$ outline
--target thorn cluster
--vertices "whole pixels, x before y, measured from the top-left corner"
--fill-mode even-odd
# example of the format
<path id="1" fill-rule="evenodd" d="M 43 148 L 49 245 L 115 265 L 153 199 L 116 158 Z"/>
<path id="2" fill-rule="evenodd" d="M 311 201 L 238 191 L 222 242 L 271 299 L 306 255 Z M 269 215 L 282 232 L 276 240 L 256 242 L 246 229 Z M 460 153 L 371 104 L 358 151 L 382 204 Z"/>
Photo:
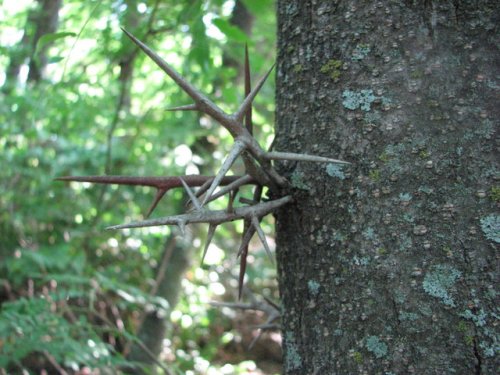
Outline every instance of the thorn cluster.
<path id="1" fill-rule="evenodd" d="M 263 150 L 252 134 L 252 124 L 251 113 L 253 101 L 273 69 L 274 65 L 257 83 L 253 90 L 250 85 L 250 72 L 247 47 L 245 50 L 245 98 L 235 113 L 229 114 L 225 112 L 181 76 L 155 52 L 129 32 L 123 29 L 124 33 L 166 73 L 180 88 L 190 96 L 195 103 L 170 109 L 170 111 L 198 111 L 210 117 L 227 129 L 234 139 L 234 143 L 217 174 L 213 176 L 192 175 L 175 177 L 140 177 L 114 176 L 62 177 L 57 180 L 130 185 L 151 186 L 157 188 L 157 194 L 146 215 L 148 217 L 168 190 L 179 187 L 184 187 L 195 209 L 185 214 L 177 215 L 113 226 L 107 229 L 133 228 L 166 225 L 177 225 L 183 232 L 186 225 L 192 223 L 209 223 L 207 242 L 203 254 L 204 259 L 218 224 L 240 219 L 244 219 L 244 233 L 238 254 L 241 258 L 239 284 L 239 293 L 240 299 L 246 266 L 246 260 L 248 252 L 248 245 L 252 237 L 256 232 L 268 254 L 272 259 L 265 235 L 260 225 L 261 218 L 293 200 L 287 195 L 268 201 L 261 202 L 262 188 L 267 185 L 272 191 L 274 196 L 279 196 L 289 182 L 275 170 L 271 162 L 275 160 L 287 160 L 328 163 L 349 164 L 343 161 L 320 156 Z M 239 187 L 249 184 L 256 185 L 253 200 L 239 200 L 249 205 L 241 207 L 232 207 Z M 216 211 L 207 209 L 206 204 L 224 195 L 229 195 L 228 209 Z M 239 156 L 243 159 L 246 172 L 244 176 L 225 176 Z M 197 192 L 192 191 L 192 187 L 200 187 Z"/>
<path id="2" fill-rule="evenodd" d="M 227 307 L 233 309 L 260 311 L 266 316 L 266 321 L 262 324 L 253 327 L 259 330 L 259 332 L 254 338 L 250 344 L 248 349 L 251 350 L 255 344 L 259 339 L 264 331 L 272 331 L 282 329 L 279 321 L 281 318 L 281 310 L 279 306 L 268 298 L 263 295 L 263 300 L 257 298 L 246 290 L 246 293 L 251 303 L 233 303 L 213 301 L 209 304 L 215 307 Z"/>

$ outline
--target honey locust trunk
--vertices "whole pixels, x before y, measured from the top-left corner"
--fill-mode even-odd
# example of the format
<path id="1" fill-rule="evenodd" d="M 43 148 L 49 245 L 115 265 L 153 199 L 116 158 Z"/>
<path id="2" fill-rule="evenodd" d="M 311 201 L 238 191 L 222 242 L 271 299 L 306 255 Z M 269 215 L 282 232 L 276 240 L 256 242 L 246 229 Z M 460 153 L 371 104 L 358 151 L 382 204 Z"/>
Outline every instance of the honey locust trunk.
<path id="1" fill-rule="evenodd" d="M 500 66 L 498 44 L 499 7 L 497 1 L 326 1 L 278 0 L 277 134 L 276 150 L 340 157 L 353 163 L 349 166 L 283 162 L 277 170 L 292 182 L 294 202 L 282 208 L 277 216 L 277 254 L 283 312 L 284 374 L 493 374 L 499 363 L 495 308 L 498 263 L 496 256 L 500 239 L 498 146 L 498 97 Z"/>

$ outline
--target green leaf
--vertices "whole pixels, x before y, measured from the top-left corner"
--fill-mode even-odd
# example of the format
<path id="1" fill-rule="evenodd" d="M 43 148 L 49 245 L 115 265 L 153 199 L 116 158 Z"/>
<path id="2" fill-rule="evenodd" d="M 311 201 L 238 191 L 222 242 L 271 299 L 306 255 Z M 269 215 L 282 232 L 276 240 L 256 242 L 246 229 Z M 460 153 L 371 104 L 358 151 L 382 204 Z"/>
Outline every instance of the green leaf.
<path id="1" fill-rule="evenodd" d="M 236 26 L 232 25 L 226 20 L 219 18 L 215 18 L 212 22 L 222 33 L 226 35 L 228 39 L 236 42 L 240 42 L 244 43 L 248 42 L 248 38 L 246 34 Z"/>
<path id="2" fill-rule="evenodd" d="M 269 8 L 268 10 L 270 11 L 274 11 L 274 6 L 273 8 L 274 1 L 272 0 L 243 0 L 244 5 L 255 15 L 258 15 L 262 13 L 264 9 Z"/>
<path id="3" fill-rule="evenodd" d="M 51 64 L 59 62 L 65 58 L 61 56 L 53 56 L 49 58 L 47 64 Z"/>
<path id="4" fill-rule="evenodd" d="M 46 34 L 42 36 L 39 39 L 36 47 L 36 51 L 38 51 L 42 49 L 47 45 L 59 39 L 65 38 L 69 36 L 76 36 L 76 33 L 72 32 L 58 32 L 54 33 Z"/>

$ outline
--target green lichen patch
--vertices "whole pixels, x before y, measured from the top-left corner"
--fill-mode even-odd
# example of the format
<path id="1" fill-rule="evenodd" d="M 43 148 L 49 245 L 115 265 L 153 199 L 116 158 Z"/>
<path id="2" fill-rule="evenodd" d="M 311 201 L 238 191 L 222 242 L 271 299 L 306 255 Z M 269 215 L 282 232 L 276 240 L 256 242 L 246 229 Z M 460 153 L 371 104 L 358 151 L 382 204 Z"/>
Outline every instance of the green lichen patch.
<path id="1" fill-rule="evenodd" d="M 481 228 L 486 238 L 497 243 L 500 243 L 500 216 L 496 214 L 492 214 L 487 216 L 480 219 Z"/>
<path id="2" fill-rule="evenodd" d="M 302 359 L 298 351 L 296 342 L 294 336 L 292 332 L 287 332 L 285 336 L 285 342 L 284 342 L 286 350 L 285 351 L 285 366 L 286 370 L 294 370 L 299 369 L 302 365 Z"/>
<path id="3" fill-rule="evenodd" d="M 454 307 L 455 305 L 454 301 L 450 294 L 452 288 L 457 280 L 461 277 L 461 273 L 453 267 L 445 264 L 441 264 L 433 267 L 425 276 L 422 285 L 425 292 L 432 296 L 440 299 L 442 303 L 448 306 Z"/>
<path id="4" fill-rule="evenodd" d="M 303 68 L 302 64 L 295 64 L 293 67 L 293 71 L 296 73 L 300 73 L 303 69 Z"/>
<path id="5" fill-rule="evenodd" d="M 487 315 L 482 308 L 477 313 L 473 313 L 471 310 L 467 309 L 462 313 L 460 315 L 466 319 L 471 320 L 478 328 L 480 327 L 484 327 L 486 324 Z"/>
<path id="6" fill-rule="evenodd" d="M 374 182 L 378 182 L 380 179 L 380 170 L 376 169 L 374 169 L 369 172 L 369 178 Z"/>
<path id="7" fill-rule="evenodd" d="M 346 177 L 342 169 L 342 165 L 340 165 L 331 163 L 326 166 L 326 171 L 329 176 L 339 178 L 340 180 L 344 180 Z"/>
<path id="8" fill-rule="evenodd" d="M 308 286 L 309 293 L 313 296 L 315 296 L 319 293 L 320 285 L 317 281 L 313 280 L 309 280 L 307 284 Z"/>
<path id="9" fill-rule="evenodd" d="M 367 350 L 374 354 L 376 358 L 382 358 L 387 355 L 388 348 L 386 344 L 382 341 L 381 341 L 379 337 L 375 336 L 371 336 L 366 339 L 365 344 L 365 348 L 366 346 Z"/>
<path id="10" fill-rule="evenodd" d="M 371 50 L 370 46 L 366 44 L 357 44 L 355 48 L 351 57 L 351 60 L 356 61 L 360 61 L 364 59 L 369 53 Z"/>
<path id="11" fill-rule="evenodd" d="M 492 188 L 491 186 L 489 197 L 490 195 L 491 200 L 497 203 L 499 203 L 500 201 L 500 186 L 493 186 Z"/>
<path id="12" fill-rule="evenodd" d="M 293 187 L 298 189 L 307 191 L 311 189 L 310 188 L 309 186 L 305 181 L 305 179 L 303 173 L 299 171 L 296 170 L 295 169 L 290 178 L 291 183 Z"/>
<path id="13" fill-rule="evenodd" d="M 399 320 L 402 321 L 414 321 L 418 319 L 419 317 L 419 315 L 415 313 L 401 311 L 399 314 Z"/>
<path id="14" fill-rule="evenodd" d="M 357 351 L 356 350 L 353 354 L 353 358 L 356 363 L 359 364 L 363 363 L 363 358 L 361 353 Z"/>
<path id="15" fill-rule="evenodd" d="M 367 112 L 371 110 L 371 104 L 377 99 L 372 90 L 368 89 L 369 90 L 362 90 L 358 92 L 353 91 L 349 90 L 346 90 L 342 93 L 343 101 L 342 103 L 344 107 L 351 110 L 355 110 L 359 108 L 362 110 Z"/>
<path id="16" fill-rule="evenodd" d="M 399 195 L 399 199 L 401 202 L 405 202 L 407 203 L 411 201 L 412 199 L 412 195 L 409 193 L 400 193 Z"/>
<path id="17" fill-rule="evenodd" d="M 340 70 L 343 64 L 344 63 L 340 60 L 332 59 L 325 64 L 320 68 L 320 72 L 326 74 L 328 74 L 334 81 L 338 81 L 339 77 L 340 79 L 341 72 Z"/>

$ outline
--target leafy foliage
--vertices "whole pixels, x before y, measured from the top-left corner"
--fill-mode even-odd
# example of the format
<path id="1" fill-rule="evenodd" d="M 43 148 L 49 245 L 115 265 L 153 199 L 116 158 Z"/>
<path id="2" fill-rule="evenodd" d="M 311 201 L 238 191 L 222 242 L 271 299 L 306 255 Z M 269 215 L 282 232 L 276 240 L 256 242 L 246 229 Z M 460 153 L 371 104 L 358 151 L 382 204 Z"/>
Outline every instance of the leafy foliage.
<path id="1" fill-rule="evenodd" d="M 65 368 L 117 366 L 131 364 L 125 358 L 125 347 L 138 339 L 135 335 L 144 311 L 156 311 L 159 315 L 175 317 L 167 355 L 163 355 L 180 373 L 213 366 L 209 362 L 217 359 L 222 342 L 220 331 L 230 330 L 230 319 L 206 304 L 212 296 L 223 298 L 224 286 L 234 282 L 236 276 L 229 271 L 214 283 L 214 275 L 221 262 L 234 266 L 234 260 L 219 256 L 218 248 L 236 246 L 231 238 L 243 228 L 227 226 L 217 233 L 204 269 L 194 265 L 183 284 L 183 297 L 175 309 L 164 299 L 150 293 L 161 257 L 165 236 L 173 235 L 169 228 L 120 233 L 103 231 L 104 227 L 121 222 L 124 217 L 138 218 L 150 204 L 152 190 L 148 188 L 102 188 L 72 182 L 69 187 L 53 181 L 55 177 L 71 174 L 85 175 L 102 173 L 156 175 L 193 173 L 212 169 L 212 163 L 220 163 L 211 133 L 219 132 L 223 143 L 228 137 L 209 121 L 192 113 L 168 113 L 165 108 L 188 103 L 188 99 L 146 59 L 125 42 L 119 26 L 129 27 L 142 36 L 198 87 L 215 98 L 223 96 L 228 107 L 241 100 L 241 88 L 227 83 L 236 79 L 237 69 L 224 67 L 224 54 L 237 54 L 244 48 L 225 48 L 230 43 L 242 47 L 243 36 L 230 25 L 231 1 L 215 0 L 204 2 L 146 0 L 141 3 L 103 0 L 84 2 L 64 1 L 57 32 L 42 36 L 35 47 L 23 44 L 22 35 L 36 27 L 28 16 L 35 7 L 24 2 L 14 5 L 9 2 L 1 5 L 0 60 L 0 86 L 6 86 L 9 63 L 19 51 L 33 49 L 34 59 L 46 48 L 49 59 L 43 80 L 26 83 L 29 53 L 24 59 L 13 88 L 0 94 L 0 276 L 0 368 L 39 370 L 51 366 L 49 358 Z M 252 65 L 259 73 L 270 64 L 274 33 L 273 1 L 261 1 L 263 7 L 248 6 L 254 15 L 258 35 L 247 38 L 253 45 Z M 268 124 L 273 110 L 272 88 L 266 86 L 257 101 L 254 121 L 259 129 L 257 135 L 268 144 L 271 128 Z M 161 215 L 174 213 L 184 199 L 181 191 L 171 191 L 157 211 Z M 275 286 L 264 280 L 264 272 L 273 272 L 260 267 L 249 274 L 249 284 L 274 290 Z M 123 67 L 130 57 L 133 65 L 131 80 L 123 81 Z M 267 262 L 262 251 L 249 261 L 260 264 Z M 193 233 L 194 242 L 199 244 L 205 237 L 195 229 Z M 120 107 L 120 95 L 126 85 L 131 89 Z"/>

